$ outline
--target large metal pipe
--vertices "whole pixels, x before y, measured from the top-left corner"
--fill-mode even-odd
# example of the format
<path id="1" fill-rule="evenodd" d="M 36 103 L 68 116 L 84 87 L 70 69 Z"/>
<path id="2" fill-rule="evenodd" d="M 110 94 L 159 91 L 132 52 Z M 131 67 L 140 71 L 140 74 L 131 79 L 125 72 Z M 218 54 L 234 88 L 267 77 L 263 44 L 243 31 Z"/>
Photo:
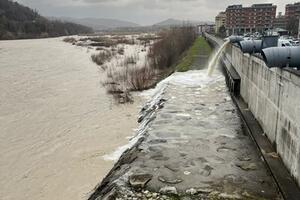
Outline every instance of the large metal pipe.
<path id="1" fill-rule="evenodd" d="M 237 43 L 245 39 L 241 36 L 231 35 L 233 36 L 231 36 L 227 38 L 226 39 L 230 41 L 232 43 Z"/>
<path id="2" fill-rule="evenodd" d="M 262 41 L 262 49 L 268 48 L 271 47 L 277 47 L 278 45 L 278 41 L 279 37 L 277 36 L 263 36 Z"/>
<path id="3" fill-rule="evenodd" d="M 249 54 L 256 53 L 260 53 L 262 49 L 262 40 L 246 40 L 238 42 L 238 44 L 241 49 L 243 53 L 251 53 Z"/>
<path id="4" fill-rule="evenodd" d="M 262 50 L 262 55 L 264 60 L 266 64 L 269 68 L 273 67 L 277 67 L 281 68 L 285 67 L 300 68 L 300 47 L 270 47 L 272 48 L 267 48 Z"/>

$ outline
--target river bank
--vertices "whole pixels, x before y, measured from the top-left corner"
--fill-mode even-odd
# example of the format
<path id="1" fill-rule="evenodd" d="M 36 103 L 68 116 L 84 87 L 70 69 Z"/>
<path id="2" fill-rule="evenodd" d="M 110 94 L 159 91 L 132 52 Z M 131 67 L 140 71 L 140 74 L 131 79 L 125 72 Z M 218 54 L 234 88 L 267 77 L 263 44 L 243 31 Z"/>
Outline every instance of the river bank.
<path id="1" fill-rule="evenodd" d="M 115 104 L 111 96 L 107 95 L 105 90 L 100 83 L 102 75 L 95 64 L 90 60 L 90 53 L 86 48 L 72 46 L 62 42 L 62 38 L 49 39 L 6 41 L 1 41 L 0 56 L 1 63 L 0 70 L 0 122 L 1 136 L 0 147 L 1 151 L 0 158 L 0 195 L 2 200 L 29 199 L 51 200 L 56 199 L 86 199 L 91 191 L 101 180 L 113 166 L 114 162 L 106 158 L 120 146 L 125 145 L 137 126 L 137 116 L 142 100 L 136 95 L 134 103 L 124 106 Z"/>
<path id="2" fill-rule="evenodd" d="M 282 199 L 272 175 L 269 174 L 268 169 L 262 161 L 255 145 L 245 129 L 239 115 L 226 86 L 224 77 L 219 71 L 211 77 L 207 77 L 207 70 L 201 70 L 181 73 L 176 73 L 160 83 L 153 94 L 152 99 L 143 109 L 136 144 L 129 149 L 122 157 L 90 198 L 90 200 L 117 199 L 230 199 Z"/>
<path id="3" fill-rule="evenodd" d="M 121 157 L 114 167 L 88 200 L 164 199 L 168 200 L 179 199 L 189 200 L 200 199 L 282 199 L 275 181 L 269 172 L 267 167 L 260 157 L 259 153 L 238 113 L 238 109 L 234 104 L 225 83 L 225 79 L 219 70 L 212 77 L 208 77 L 207 71 L 203 69 L 208 60 L 206 56 L 198 59 L 193 59 L 194 63 L 188 68 L 201 70 L 176 73 L 159 83 L 153 91 L 150 100 L 141 111 L 140 123 L 134 143 Z"/>

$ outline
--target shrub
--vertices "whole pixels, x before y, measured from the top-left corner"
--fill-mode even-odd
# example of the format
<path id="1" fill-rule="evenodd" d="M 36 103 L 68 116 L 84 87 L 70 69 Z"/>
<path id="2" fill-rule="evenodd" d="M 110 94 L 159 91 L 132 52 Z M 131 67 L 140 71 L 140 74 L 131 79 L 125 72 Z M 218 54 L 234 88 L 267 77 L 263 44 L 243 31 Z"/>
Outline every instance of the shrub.
<path id="1" fill-rule="evenodd" d="M 130 90 L 135 91 L 141 91 L 147 89 L 148 89 L 154 85 L 156 81 L 155 77 L 156 75 L 155 71 L 154 69 L 147 66 L 143 66 L 145 67 L 135 67 L 130 69 L 129 72 L 130 76 L 128 80 L 128 82 Z"/>
<path id="2" fill-rule="evenodd" d="M 101 66 L 102 65 L 106 62 L 110 61 L 111 59 L 114 55 L 115 54 L 109 51 L 102 51 L 96 54 L 93 54 L 91 57 L 93 61 L 94 62 L 99 65 Z"/>
<path id="3" fill-rule="evenodd" d="M 131 102 L 132 98 L 129 91 L 140 91 L 151 88 L 156 82 L 155 78 L 156 74 L 155 70 L 146 65 L 142 67 L 130 67 L 126 66 L 122 68 L 117 68 L 114 66 L 107 70 L 107 80 L 102 83 L 106 88 L 107 92 L 113 95 L 116 99 L 120 99 L 121 103 Z"/>
<path id="4" fill-rule="evenodd" d="M 119 53 L 117 54 L 124 55 L 125 49 L 124 51 L 124 47 L 119 47 L 117 51 Z"/>
<path id="5" fill-rule="evenodd" d="M 80 39 L 80 41 L 89 41 L 87 40 L 93 41 L 89 44 L 92 46 L 101 47 L 111 47 L 116 45 L 117 43 L 113 40 L 107 37 L 99 36 L 97 37 L 89 37 Z"/>
<path id="6" fill-rule="evenodd" d="M 103 37 L 99 36 L 100 37 L 88 37 L 87 40 L 90 40 L 94 42 L 103 42 L 107 40 L 108 38 L 107 37 Z"/>
<path id="7" fill-rule="evenodd" d="M 97 47 L 96 50 L 99 51 L 105 51 L 106 49 L 102 47 Z"/>
<path id="8" fill-rule="evenodd" d="M 162 38 L 160 37 L 155 35 L 147 34 L 149 35 L 145 35 L 137 38 L 137 40 L 143 41 L 145 43 L 150 43 L 152 41 L 158 40 Z"/>
<path id="9" fill-rule="evenodd" d="M 133 45 L 135 44 L 135 40 L 133 39 L 129 39 L 125 37 L 117 36 L 112 37 L 112 38 L 100 36 L 96 37 L 90 37 L 81 39 L 81 41 L 85 41 L 89 40 L 92 41 L 91 45 L 94 46 L 103 46 L 108 47 L 115 46 L 119 44 L 124 44 Z"/>
<path id="10" fill-rule="evenodd" d="M 63 39 L 64 42 L 71 43 L 75 43 L 78 41 L 73 37 L 67 37 Z"/>
<path id="11" fill-rule="evenodd" d="M 134 45 L 135 44 L 135 40 L 133 39 L 121 38 L 117 40 L 116 41 L 117 44 L 121 44 Z"/>
<path id="12" fill-rule="evenodd" d="M 124 63 L 126 65 L 132 65 L 137 63 L 138 57 L 137 55 L 133 56 L 130 56 L 125 58 Z"/>

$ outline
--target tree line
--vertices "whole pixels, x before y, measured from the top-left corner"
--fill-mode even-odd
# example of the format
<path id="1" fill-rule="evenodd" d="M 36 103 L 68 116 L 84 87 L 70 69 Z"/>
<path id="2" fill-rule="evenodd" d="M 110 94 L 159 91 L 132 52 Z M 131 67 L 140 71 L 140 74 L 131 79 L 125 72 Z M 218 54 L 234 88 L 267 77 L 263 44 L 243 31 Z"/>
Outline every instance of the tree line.
<path id="1" fill-rule="evenodd" d="M 53 37 L 67 35 L 72 35 L 84 33 L 89 33 L 93 31 L 91 28 L 76 24 L 67 22 L 56 21 L 52 21 L 47 19 L 39 14 L 36 10 L 33 10 L 18 3 L 8 0 L 0 0 L 0 39 L 17 39 L 36 38 Z"/>
<path id="2" fill-rule="evenodd" d="M 151 66 L 154 68 L 163 70 L 169 68 L 173 66 L 181 59 L 181 55 L 191 47 L 195 41 L 197 37 L 195 27 L 187 25 L 180 27 L 173 27 L 169 29 L 161 31 L 158 35 L 160 39 L 151 46 L 149 52 L 148 56 L 150 60 Z"/>

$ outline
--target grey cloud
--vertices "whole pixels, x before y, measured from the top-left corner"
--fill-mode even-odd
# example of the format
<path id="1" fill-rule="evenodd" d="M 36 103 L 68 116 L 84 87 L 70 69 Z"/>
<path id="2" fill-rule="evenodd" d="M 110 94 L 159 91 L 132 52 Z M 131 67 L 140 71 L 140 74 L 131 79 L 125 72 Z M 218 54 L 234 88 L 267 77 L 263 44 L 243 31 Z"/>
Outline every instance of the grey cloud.
<path id="1" fill-rule="evenodd" d="M 128 20 L 142 24 L 149 24 L 172 17 L 173 18 L 177 18 L 185 20 L 209 20 L 213 21 L 218 12 L 225 10 L 228 5 L 233 4 L 237 4 L 250 5 L 254 3 L 259 3 L 270 2 L 270 0 L 245 0 L 241 1 L 233 0 L 17 0 L 17 1 L 40 11 L 41 14 L 48 16 L 58 16 L 81 17 L 115 18 Z M 283 11 L 285 4 L 290 3 L 290 0 L 274 0 L 274 3 L 278 5 L 278 11 Z"/>

